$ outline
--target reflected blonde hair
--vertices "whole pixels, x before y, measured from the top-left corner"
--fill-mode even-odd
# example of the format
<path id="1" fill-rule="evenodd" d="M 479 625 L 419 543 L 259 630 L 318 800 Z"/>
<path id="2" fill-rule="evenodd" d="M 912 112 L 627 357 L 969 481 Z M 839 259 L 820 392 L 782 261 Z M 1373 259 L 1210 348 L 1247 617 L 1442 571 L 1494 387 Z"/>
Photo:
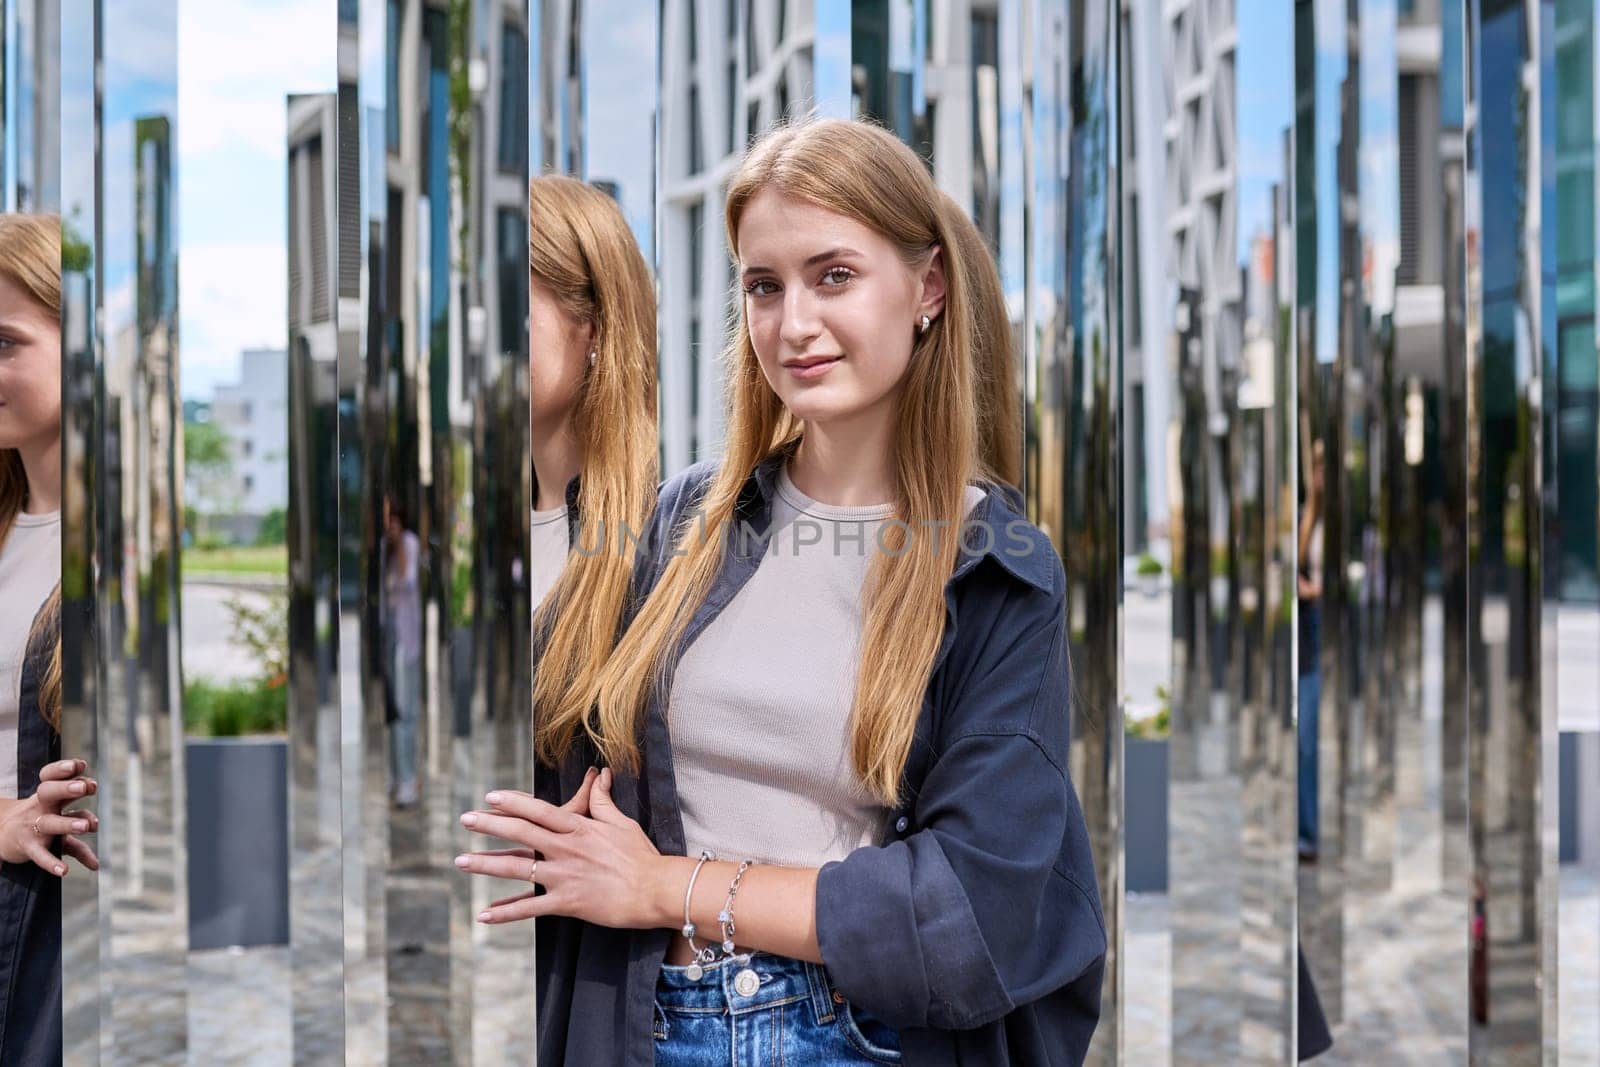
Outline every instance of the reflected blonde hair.
<path id="1" fill-rule="evenodd" d="M 894 426 L 894 517 L 908 523 L 944 521 L 943 531 L 960 530 L 968 482 L 996 479 L 978 448 L 979 403 L 974 332 L 979 316 L 970 242 L 964 239 L 922 161 L 890 132 L 866 122 L 810 119 L 776 128 L 752 145 L 730 183 L 724 212 L 728 245 L 736 260 L 741 217 L 757 193 L 768 188 L 862 223 L 890 241 L 909 271 L 920 273 L 942 248 L 946 290 L 944 309 L 923 335 L 907 321 L 913 340 Z M 641 720 L 652 688 L 663 685 L 668 653 L 707 594 L 724 557 L 724 532 L 734 521 L 736 500 L 750 473 L 774 451 L 792 452 L 804 427 L 783 405 L 762 374 L 741 306 L 724 358 L 730 368 L 727 437 L 722 463 L 708 484 L 694 523 L 711 537 L 683 536 L 657 584 L 610 660 L 600 687 L 593 739 L 608 762 L 638 773 Z M 852 765 L 863 785 L 884 804 L 896 804 L 919 713 L 945 623 L 944 587 L 955 566 L 959 546 L 956 536 L 912 536 L 906 527 L 888 522 L 864 587 L 862 640 L 850 724 Z"/>
<path id="2" fill-rule="evenodd" d="M 656 408 L 656 308 L 653 276 L 617 203 L 598 189 L 565 175 L 545 174 L 530 180 L 530 276 L 548 289 L 568 316 L 594 327 L 596 359 L 586 376 L 573 425 L 583 459 L 580 487 L 581 546 L 591 530 L 606 539 L 622 528 L 641 531 L 654 505 L 659 472 Z M 533 626 L 541 647 L 533 692 L 535 751 L 539 760 L 554 766 L 564 757 L 584 723 L 623 617 L 632 570 L 632 554 L 607 550 L 570 553 L 559 579 L 535 613 Z"/>
<path id="3" fill-rule="evenodd" d="M 21 289 L 40 307 L 59 322 L 61 311 L 61 220 L 57 215 L 0 214 L 0 275 Z M 59 635 L 60 588 L 59 581 L 35 619 L 25 647 L 32 648 L 36 640 L 48 641 L 52 649 L 40 689 L 40 707 L 51 726 L 58 729 L 61 701 L 61 657 Z M 18 449 L 0 449 L 0 550 L 4 546 L 28 497 L 27 477 Z"/>
<path id="4" fill-rule="evenodd" d="M 961 259 L 967 267 L 972 310 L 975 394 L 978 411 L 978 448 L 984 463 L 996 478 L 1020 489 L 1022 461 L 1021 393 L 1010 317 L 998 268 L 988 243 L 967 212 L 947 193 L 941 190 L 941 216 L 948 234 L 956 242 Z"/>

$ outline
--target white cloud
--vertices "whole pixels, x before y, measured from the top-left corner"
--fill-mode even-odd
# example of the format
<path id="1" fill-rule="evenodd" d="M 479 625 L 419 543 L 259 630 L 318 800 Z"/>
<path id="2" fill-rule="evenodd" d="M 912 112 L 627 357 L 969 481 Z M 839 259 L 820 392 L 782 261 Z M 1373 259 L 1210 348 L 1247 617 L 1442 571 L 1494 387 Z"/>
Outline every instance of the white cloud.
<path id="1" fill-rule="evenodd" d="M 179 152 L 184 156 L 220 149 L 250 151 L 282 158 L 286 93 L 332 92 L 336 87 L 336 6 L 323 0 L 253 0 L 220 4 L 210 0 L 182 0 L 179 7 L 178 34 Z"/>
<path id="2" fill-rule="evenodd" d="M 209 398 L 212 385 L 237 379 L 239 351 L 252 347 L 283 348 L 286 344 L 286 253 L 281 243 L 243 244 L 216 244 L 184 247 L 180 263 L 181 321 L 180 329 L 181 391 L 185 397 Z"/>

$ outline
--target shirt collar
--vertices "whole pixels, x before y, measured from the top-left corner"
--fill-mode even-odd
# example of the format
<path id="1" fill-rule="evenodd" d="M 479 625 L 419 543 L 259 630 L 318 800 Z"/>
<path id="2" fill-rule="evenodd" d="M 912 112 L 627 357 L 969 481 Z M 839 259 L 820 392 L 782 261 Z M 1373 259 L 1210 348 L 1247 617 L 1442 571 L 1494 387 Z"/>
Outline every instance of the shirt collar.
<path id="1" fill-rule="evenodd" d="M 1011 522 L 1028 522 L 1020 510 L 1023 500 L 1021 493 L 1008 484 L 986 482 L 982 485 L 987 491 L 970 516 L 965 545 L 951 581 L 963 579 L 983 557 L 993 558 L 1013 579 L 1048 593 L 1056 592 L 1054 550 L 1042 532 L 1035 529 L 1033 535 L 1015 538 L 1010 535 Z M 781 470 L 794 451 L 797 439 L 760 460 L 741 490 L 736 505 L 736 517 L 751 523 L 752 528 L 764 533 Z M 984 524 L 991 533 L 986 538 L 982 531 Z"/>

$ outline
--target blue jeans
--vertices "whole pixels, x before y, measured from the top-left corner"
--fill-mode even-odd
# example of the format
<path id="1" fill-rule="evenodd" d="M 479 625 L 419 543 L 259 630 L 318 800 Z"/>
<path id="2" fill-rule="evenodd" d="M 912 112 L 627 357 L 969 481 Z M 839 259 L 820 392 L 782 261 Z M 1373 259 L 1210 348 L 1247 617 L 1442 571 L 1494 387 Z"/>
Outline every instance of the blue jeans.
<path id="1" fill-rule="evenodd" d="M 396 643 L 390 650 L 390 683 L 393 687 L 393 697 L 398 713 L 396 720 L 390 724 L 390 764 L 392 785 L 397 788 L 414 788 L 417 783 L 417 738 L 420 716 L 420 657 L 405 657 Z"/>
<path id="2" fill-rule="evenodd" d="M 1317 849 L 1319 833 L 1318 760 L 1318 744 L 1320 689 L 1320 671 L 1302 672 L 1298 684 L 1298 829 L 1299 849 L 1304 852 L 1313 852 Z"/>
<path id="3" fill-rule="evenodd" d="M 847 1001 L 833 986 L 822 965 L 756 951 L 748 957 L 738 956 L 710 964 L 698 981 L 688 979 L 685 966 L 663 964 L 657 984 L 654 1032 L 657 1067 L 768 1067 L 773 1064 L 804 1064 L 819 1067 L 901 1063 L 899 1033 Z M 760 982 L 750 995 L 741 995 L 736 978 L 748 968 Z"/>

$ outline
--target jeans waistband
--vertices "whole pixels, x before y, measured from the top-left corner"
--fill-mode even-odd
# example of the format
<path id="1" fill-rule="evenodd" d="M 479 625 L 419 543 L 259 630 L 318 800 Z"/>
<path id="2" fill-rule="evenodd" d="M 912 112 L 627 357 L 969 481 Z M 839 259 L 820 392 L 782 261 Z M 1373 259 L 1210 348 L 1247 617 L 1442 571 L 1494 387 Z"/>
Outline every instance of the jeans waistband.
<path id="1" fill-rule="evenodd" d="M 810 1001 L 818 1023 L 824 1025 L 833 1022 L 835 1011 L 835 989 L 823 965 L 758 951 L 749 955 L 726 958 L 704 966 L 701 979 L 693 980 L 687 976 L 687 966 L 663 964 L 656 988 L 656 1000 L 665 1010 L 744 1013 L 802 1000 Z M 760 985 L 748 996 L 738 992 L 735 981 L 740 972 L 748 968 L 756 973 Z"/>

